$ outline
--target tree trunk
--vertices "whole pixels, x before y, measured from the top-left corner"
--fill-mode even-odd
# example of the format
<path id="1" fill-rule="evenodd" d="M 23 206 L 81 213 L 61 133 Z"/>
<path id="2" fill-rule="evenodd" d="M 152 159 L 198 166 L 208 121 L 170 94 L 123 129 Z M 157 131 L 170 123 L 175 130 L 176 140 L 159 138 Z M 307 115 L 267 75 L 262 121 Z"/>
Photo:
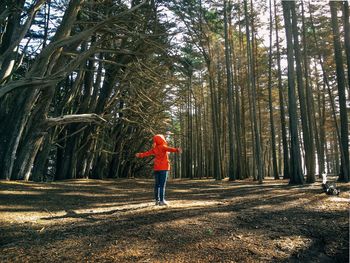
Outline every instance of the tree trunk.
<path id="1" fill-rule="evenodd" d="M 229 180 L 233 181 L 236 180 L 236 176 L 234 166 L 235 161 L 234 160 L 234 133 L 233 135 L 234 127 L 233 118 L 234 114 L 233 107 L 233 97 L 232 76 L 232 72 L 230 56 L 230 44 L 228 37 L 229 37 L 228 32 L 227 9 L 227 0 L 224 0 L 224 11 L 225 45 L 225 60 L 226 64 L 227 90 L 228 97 L 227 98 L 228 102 L 227 104 L 228 108 L 227 112 L 228 124 L 228 132 L 229 136 L 228 140 L 229 148 L 228 173 Z"/>
<path id="2" fill-rule="evenodd" d="M 295 7 L 295 2 L 291 0 L 290 6 L 292 17 L 292 21 L 293 43 L 295 58 L 297 82 L 297 89 L 299 97 L 299 102 L 303 136 L 302 135 L 303 140 L 305 155 L 305 162 L 307 173 L 307 183 L 311 183 L 315 182 L 315 164 L 314 160 L 315 158 L 314 153 L 314 148 L 312 132 L 311 127 L 309 127 L 311 115 L 310 116 L 311 110 L 311 105 L 309 105 L 310 108 L 307 108 L 304 89 L 302 66 L 298 33 L 297 19 Z M 308 75 L 305 81 L 307 81 Z"/>
<path id="3" fill-rule="evenodd" d="M 276 141 L 275 128 L 273 115 L 272 94 L 272 32 L 273 28 L 272 19 L 272 11 L 271 0 L 269 0 L 270 22 L 270 32 L 269 37 L 270 41 L 269 50 L 269 66 L 268 79 L 269 101 L 269 109 L 270 121 L 271 139 L 271 143 L 272 149 L 271 147 L 272 155 L 272 175 L 275 179 L 279 179 L 277 164 L 276 147 Z"/>
<path id="4" fill-rule="evenodd" d="M 235 179 L 242 179 L 243 175 L 243 171 L 245 171 L 245 166 L 246 158 L 245 154 L 242 150 L 242 144 L 245 145 L 245 137 L 242 137 L 242 130 L 244 131 L 245 129 L 241 120 L 241 112 L 240 89 L 242 89 L 240 84 L 239 75 L 237 68 L 238 66 L 234 66 L 234 80 L 235 85 L 232 83 L 232 88 L 234 89 L 235 111 L 235 125 L 234 125 L 236 148 L 236 169 L 234 173 L 235 175 Z M 240 58 L 236 56 L 235 48 L 234 46 L 232 37 L 231 36 L 232 62 L 233 65 L 237 58 L 239 62 Z M 231 22 L 229 27 L 232 28 Z M 232 32 L 228 35 L 232 36 Z"/>
<path id="5" fill-rule="evenodd" d="M 249 30 L 250 20 L 248 15 L 247 4 L 247 0 L 244 0 L 244 4 L 246 23 L 247 44 L 248 68 L 248 75 L 251 77 L 249 82 L 251 86 L 252 92 L 252 112 L 254 133 L 255 151 L 255 156 L 254 160 L 256 164 L 258 173 L 258 179 L 259 183 L 262 183 L 263 175 L 262 159 L 261 152 L 260 134 L 259 129 L 257 118 L 256 107 L 257 98 L 256 93 L 255 78 L 254 55 L 252 51 L 251 43 L 250 38 L 250 28 Z"/>
<path id="6" fill-rule="evenodd" d="M 48 157 L 51 147 L 51 142 L 50 135 L 49 133 L 46 137 L 45 135 L 44 141 L 38 153 L 34 162 L 32 174 L 32 180 L 36 182 L 41 182 L 46 181 L 46 175 L 47 169 Z"/>
<path id="7" fill-rule="evenodd" d="M 238 145 L 239 145 L 242 139 L 241 149 L 242 157 L 242 161 L 241 172 L 237 175 L 239 179 L 243 179 L 247 178 L 251 175 L 250 172 L 250 168 L 247 153 L 246 119 L 245 114 L 245 99 L 244 88 L 246 83 L 242 77 L 244 71 L 243 63 L 241 58 L 243 54 L 247 54 L 244 52 L 243 35 L 240 22 L 238 26 L 239 42 L 239 54 L 237 54 L 238 63 L 237 67 L 233 67 L 238 73 L 234 75 L 237 79 L 236 84 L 237 82 L 236 93 L 236 109 L 237 107 L 236 128 L 237 132 L 236 133 Z M 239 8 L 238 13 L 238 17 L 241 21 L 241 12 Z"/>
<path id="8" fill-rule="evenodd" d="M 288 72 L 288 94 L 289 108 L 290 130 L 291 150 L 290 169 L 290 184 L 304 184 L 304 177 L 302 172 L 300 156 L 299 139 L 298 135 L 297 118 L 297 109 L 295 89 L 295 83 L 294 85 L 295 77 L 294 70 L 293 47 L 293 43 L 291 27 L 291 2 L 287 1 L 282 2 L 284 16 L 287 45 Z"/>
<path id="9" fill-rule="evenodd" d="M 48 126 L 46 120 L 47 113 L 49 109 L 50 103 L 53 97 L 55 89 L 55 86 L 43 87 L 41 93 L 40 100 L 29 121 L 28 126 L 28 131 L 25 138 L 23 140 L 23 145 L 18 153 L 18 157 L 15 161 L 14 168 L 12 175 L 12 179 L 22 178 L 26 181 L 30 179 L 32 167 L 38 151 L 44 138 L 47 134 Z"/>
<path id="10" fill-rule="evenodd" d="M 285 107 L 283 90 L 284 90 L 282 82 L 281 58 L 281 56 L 279 43 L 278 24 L 277 7 L 276 2 L 275 0 L 274 1 L 274 5 L 275 27 L 276 38 L 277 58 L 277 73 L 278 79 L 279 101 L 280 109 L 281 131 L 282 136 L 283 154 L 283 178 L 285 179 L 289 179 L 290 177 L 289 160 L 289 152 L 287 136 L 287 132 L 285 112 Z"/>
<path id="11" fill-rule="evenodd" d="M 349 4 L 347 0 L 342 2 L 343 7 L 343 11 L 344 29 L 344 35 L 345 49 L 347 60 L 347 65 L 348 89 L 348 100 L 350 100 L 350 32 L 349 13 Z"/>
<path id="12" fill-rule="evenodd" d="M 220 180 L 222 179 L 221 168 L 222 170 L 221 163 L 221 154 L 219 133 L 218 128 L 219 130 L 218 116 L 218 112 L 217 107 L 218 109 L 217 101 L 215 93 L 215 86 L 214 81 L 212 77 L 212 67 L 209 62 L 208 66 L 210 70 L 209 75 L 209 80 L 210 92 L 211 102 L 212 108 L 211 107 L 212 118 L 212 128 L 213 158 L 213 175 L 216 180 Z"/>
<path id="13" fill-rule="evenodd" d="M 345 83 L 345 78 L 343 62 L 342 53 L 338 23 L 337 18 L 337 1 L 330 1 L 331 15 L 333 35 L 334 48 L 334 52 L 336 67 L 338 90 L 339 101 L 340 115 L 340 126 L 341 139 L 339 143 L 339 146 L 341 154 L 341 168 L 340 175 L 338 180 L 340 181 L 349 182 L 350 169 L 349 156 L 349 143 L 347 111 L 346 106 Z"/>
<path id="14" fill-rule="evenodd" d="M 10 105 L 16 104 L 21 106 L 8 113 L 8 116 L 5 115 L 5 119 L 1 121 L 3 124 L 0 129 L 0 140 L 4 142 L 3 147 L 3 154 L 0 153 L 0 162 L 1 174 L 0 178 L 9 180 L 12 176 L 13 168 L 21 141 L 22 137 L 25 132 L 25 126 L 27 123 L 29 116 L 28 112 L 30 112 L 32 107 L 33 101 L 37 98 L 38 92 L 36 91 L 28 90 L 20 94 L 13 101 L 11 97 L 7 97 L 10 101 Z"/>

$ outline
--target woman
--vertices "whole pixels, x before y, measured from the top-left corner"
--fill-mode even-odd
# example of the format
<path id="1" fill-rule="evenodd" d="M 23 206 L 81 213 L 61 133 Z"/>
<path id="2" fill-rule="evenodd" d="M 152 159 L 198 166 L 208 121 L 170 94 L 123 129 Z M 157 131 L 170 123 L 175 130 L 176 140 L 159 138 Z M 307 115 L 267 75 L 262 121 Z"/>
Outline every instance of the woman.
<path id="1" fill-rule="evenodd" d="M 168 152 L 174 152 L 181 153 L 181 148 L 176 148 L 168 147 L 165 139 L 163 135 L 158 134 L 153 137 L 154 144 L 152 149 L 148 151 L 141 153 L 136 153 L 136 157 L 141 158 L 154 155 L 155 156 L 154 161 L 154 166 L 155 186 L 154 190 L 156 205 L 169 205 L 165 200 L 165 189 L 168 172 L 170 169 L 170 164 L 168 156 Z"/>

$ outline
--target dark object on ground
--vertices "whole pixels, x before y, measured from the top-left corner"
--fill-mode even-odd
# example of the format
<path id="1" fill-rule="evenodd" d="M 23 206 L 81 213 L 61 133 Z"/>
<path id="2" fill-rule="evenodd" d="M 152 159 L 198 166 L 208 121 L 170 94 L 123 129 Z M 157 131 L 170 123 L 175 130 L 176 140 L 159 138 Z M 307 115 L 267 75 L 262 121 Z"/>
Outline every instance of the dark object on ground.
<path id="1" fill-rule="evenodd" d="M 324 172 L 324 174 L 322 174 L 323 179 L 322 183 L 322 187 L 326 194 L 331 195 L 338 195 L 340 194 L 340 190 L 336 188 L 336 183 L 334 182 L 327 181 L 327 176 Z"/>
<path id="2" fill-rule="evenodd" d="M 336 188 L 336 183 L 334 182 L 330 182 L 326 181 L 325 183 L 322 183 L 322 187 L 326 194 L 331 195 L 338 195 L 340 194 L 340 190 Z"/>

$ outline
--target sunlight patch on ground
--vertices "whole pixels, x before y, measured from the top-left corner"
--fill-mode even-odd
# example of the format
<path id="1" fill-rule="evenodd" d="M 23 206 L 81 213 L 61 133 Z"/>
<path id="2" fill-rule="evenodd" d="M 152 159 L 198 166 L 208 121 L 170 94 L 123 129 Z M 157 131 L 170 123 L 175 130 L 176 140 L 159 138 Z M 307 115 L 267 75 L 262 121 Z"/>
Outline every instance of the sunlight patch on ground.
<path id="1" fill-rule="evenodd" d="M 85 209 L 77 209 L 73 211 L 79 214 L 89 214 L 93 215 L 94 214 L 111 212 L 115 213 L 120 212 L 135 211 L 139 211 L 147 209 L 161 209 L 184 208 L 202 207 L 209 206 L 214 206 L 222 204 L 222 202 L 216 201 L 169 201 L 169 206 L 155 206 L 155 204 L 152 200 L 151 202 L 137 203 L 124 205 L 120 205 L 107 207 L 89 208 Z"/>
<path id="2" fill-rule="evenodd" d="M 51 224 L 51 222 L 47 222 L 42 220 L 43 218 L 55 216 L 56 217 L 60 216 L 64 216 L 66 214 L 65 211 L 60 211 L 52 213 L 48 211 L 38 212 L 39 211 L 31 212 L 25 212 L 22 211 L 18 212 L 9 212 L 3 213 L 2 211 L 0 218 L 0 223 L 28 223 L 47 224 Z"/>
<path id="3" fill-rule="evenodd" d="M 212 216 L 220 218 L 227 218 L 232 217 L 232 213 L 234 212 L 213 212 L 215 213 L 210 213 L 210 216 Z"/>
<path id="4" fill-rule="evenodd" d="M 193 189 L 189 189 L 185 190 L 181 189 L 171 189 L 172 192 L 177 193 L 192 193 L 190 192 L 194 190 Z"/>
<path id="5" fill-rule="evenodd" d="M 213 206 L 220 205 L 223 203 L 219 201 L 195 201 L 197 200 L 185 201 L 181 200 L 179 201 L 169 201 L 169 208 L 183 208 L 200 207 Z"/>
<path id="6" fill-rule="evenodd" d="M 137 242 L 139 241 L 134 239 L 130 237 L 129 242 L 121 241 L 117 239 L 106 246 L 100 251 L 99 262 L 159 262 L 153 260 L 154 256 L 157 256 L 157 252 L 155 248 L 155 240 L 148 238 L 147 242 L 143 243 Z M 86 258 L 86 262 L 90 262 L 90 258 Z"/>
<path id="7" fill-rule="evenodd" d="M 75 196 L 92 197 L 110 197 L 111 195 L 111 193 L 93 193 L 93 194 L 90 192 L 85 193 L 83 192 L 66 192 L 62 193 L 59 193 L 59 195 L 66 196 Z M 113 197 L 123 197 L 128 196 L 127 194 L 113 194 Z"/>
<path id="8" fill-rule="evenodd" d="M 257 206 L 254 208 L 266 211 L 277 211 L 281 209 L 278 209 L 270 205 L 260 205 L 262 206 Z"/>
<path id="9" fill-rule="evenodd" d="M 147 208 L 153 205 L 153 203 L 147 202 L 148 203 L 144 203 L 140 204 L 141 203 L 123 205 L 107 207 L 102 207 L 96 208 L 90 209 L 92 208 L 84 209 L 78 209 L 74 210 L 77 214 L 82 213 L 89 213 L 93 214 L 95 213 L 112 212 L 116 212 L 132 210 L 133 211 L 141 209 Z"/>
<path id="10" fill-rule="evenodd" d="M 113 207 L 114 209 L 122 205 L 125 205 L 126 200 L 121 200 L 118 202 L 114 202 L 98 203 L 92 204 L 88 207 L 90 207 L 90 210 L 94 210 L 98 208 L 102 208 Z"/>
<path id="11" fill-rule="evenodd" d="M 60 187 L 56 187 L 56 186 L 52 184 L 42 185 L 44 184 L 40 184 L 34 185 L 34 184 L 30 186 L 31 189 L 41 191 L 43 192 L 47 190 L 52 191 L 58 191 L 62 189 Z"/>
<path id="12" fill-rule="evenodd" d="M 32 206 L 26 205 L 14 205 L 8 206 L 4 205 L 0 205 L 0 211 L 8 211 L 10 212 L 11 210 L 14 211 L 25 211 L 29 209 L 30 211 L 31 207 Z M 1 212 L 2 215 L 3 212 Z"/>
<path id="13" fill-rule="evenodd" d="M 305 249 L 309 247 L 312 243 L 312 239 L 301 236 L 284 236 L 286 237 L 281 237 L 275 240 L 274 241 L 274 242 L 279 249 L 285 252 L 289 252 L 288 253 L 302 249 Z"/>
<path id="14" fill-rule="evenodd" d="M 301 206 L 310 202 L 310 200 L 306 197 L 304 196 L 306 195 L 302 195 L 305 197 L 301 197 L 292 201 L 287 202 L 283 204 L 283 208 L 282 208 L 283 210 L 287 208 L 290 208 L 297 207 Z"/>
<path id="15" fill-rule="evenodd" d="M 345 202 L 350 203 L 350 198 L 339 197 L 333 196 L 329 198 L 329 201 L 336 202 Z"/>
<path id="16" fill-rule="evenodd" d="M 339 211 L 343 211 L 344 209 L 344 204 L 347 203 L 348 207 L 349 210 L 350 206 L 350 200 L 346 198 L 335 197 L 331 197 L 327 196 L 324 199 L 315 201 L 311 203 L 304 208 L 308 210 L 309 211 L 328 211 L 328 212 L 332 211 L 334 212 Z"/>
<path id="17" fill-rule="evenodd" d="M 20 191 L 6 190 L 2 190 L 0 196 L 3 195 L 40 195 L 44 194 L 42 192 L 34 191 Z"/>

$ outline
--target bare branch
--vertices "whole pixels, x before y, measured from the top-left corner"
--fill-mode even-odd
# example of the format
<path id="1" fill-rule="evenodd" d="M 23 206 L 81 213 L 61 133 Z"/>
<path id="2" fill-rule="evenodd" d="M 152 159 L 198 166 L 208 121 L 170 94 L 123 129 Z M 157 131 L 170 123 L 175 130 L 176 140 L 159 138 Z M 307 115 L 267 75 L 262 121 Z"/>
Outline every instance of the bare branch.
<path id="1" fill-rule="evenodd" d="M 90 28 L 75 35 L 71 36 L 67 36 L 63 37 L 56 41 L 52 42 L 43 50 L 34 64 L 32 69 L 30 70 L 29 75 L 33 75 L 33 72 L 38 71 L 40 72 L 39 75 L 43 75 L 53 53 L 60 48 L 64 46 L 68 46 L 88 38 L 94 33 L 101 29 L 105 26 L 118 20 L 122 16 L 131 13 L 136 10 L 143 5 L 147 1 L 143 1 L 143 2 L 136 6 L 124 12 L 122 12 L 103 21 Z"/>
<path id="2" fill-rule="evenodd" d="M 19 44 L 29 29 L 35 16 L 37 12 L 45 2 L 44 0 L 39 0 L 34 4 L 32 6 L 28 14 L 28 17 L 22 28 L 20 32 L 17 33 L 17 37 L 11 44 L 7 49 L 2 55 L 0 58 L 0 66 L 1 66 L 4 60 L 9 54 L 13 52 L 13 51 Z M 2 16 L 4 14 L 3 12 Z"/>
<path id="3" fill-rule="evenodd" d="M 55 85 L 59 80 L 60 82 L 61 78 L 56 78 L 53 77 L 49 78 L 28 78 L 16 81 L 14 81 L 8 84 L 1 87 L 0 85 L 0 98 L 7 94 L 9 92 L 17 88 L 24 87 L 33 87 L 37 88 L 46 86 Z"/>
<path id="4" fill-rule="evenodd" d="M 133 52 L 128 50 L 121 49 L 117 50 L 113 50 L 97 49 L 97 44 L 95 45 L 85 52 L 81 53 L 75 60 L 68 64 L 68 67 L 64 68 L 60 71 L 50 76 L 45 76 L 43 75 L 46 70 L 48 64 L 52 54 L 59 48 L 63 46 L 69 45 L 76 42 L 87 38 L 99 29 L 105 25 L 109 23 L 113 22 L 123 14 L 126 14 L 132 12 L 141 6 L 145 3 L 145 1 L 140 4 L 129 10 L 121 13 L 104 21 L 101 22 L 95 26 L 74 36 L 66 37 L 51 43 L 42 51 L 37 60 L 28 74 L 29 78 L 24 79 L 15 81 L 6 85 L 0 86 L 0 98 L 9 92 L 17 88 L 22 87 L 31 87 L 35 86 L 35 88 L 55 84 L 76 68 L 78 64 L 87 59 L 94 53 L 99 52 L 124 53 L 124 54 L 137 55 Z M 39 75 L 40 77 L 33 79 L 33 76 L 38 76 Z"/>
<path id="5" fill-rule="evenodd" d="M 47 121 L 48 126 L 51 127 L 59 125 L 63 125 L 73 123 L 95 123 L 99 124 L 108 122 L 105 119 L 98 115 L 93 113 L 89 114 L 80 114 L 64 115 L 60 117 L 52 118 L 47 118 L 46 123 Z"/>

